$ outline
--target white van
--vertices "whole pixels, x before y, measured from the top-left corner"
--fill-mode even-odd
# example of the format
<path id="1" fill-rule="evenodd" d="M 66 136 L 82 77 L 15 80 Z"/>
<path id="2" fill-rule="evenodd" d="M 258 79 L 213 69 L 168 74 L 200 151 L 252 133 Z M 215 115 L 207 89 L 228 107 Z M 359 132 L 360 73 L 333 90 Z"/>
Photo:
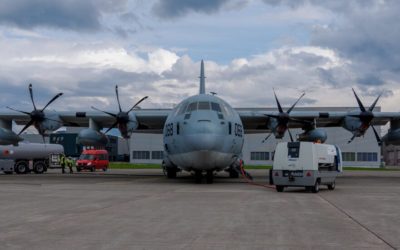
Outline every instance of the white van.
<path id="1" fill-rule="evenodd" d="M 335 145 L 322 144 L 310 142 L 282 142 L 277 145 L 274 157 L 273 167 L 270 173 L 271 179 L 278 192 L 282 192 L 286 186 L 295 186 L 304 187 L 308 190 L 310 190 L 315 193 L 319 192 L 319 185 L 327 185 L 328 189 L 333 190 L 335 187 L 335 180 L 338 174 L 342 172 L 342 163 L 341 150 Z"/>

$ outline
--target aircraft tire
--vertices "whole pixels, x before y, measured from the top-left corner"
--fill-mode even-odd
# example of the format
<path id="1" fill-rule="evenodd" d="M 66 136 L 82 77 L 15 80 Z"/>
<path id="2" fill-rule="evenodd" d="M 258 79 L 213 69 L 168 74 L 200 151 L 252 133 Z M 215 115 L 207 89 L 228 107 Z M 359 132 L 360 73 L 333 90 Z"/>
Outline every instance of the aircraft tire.
<path id="1" fill-rule="evenodd" d="M 172 179 L 176 178 L 177 174 L 177 172 L 176 168 L 167 168 L 167 178 Z"/>
<path id="2" fill-rule="evenodd" d="M 232 178 L 239 178 L 239 173 L 235 170 L 232 168 L 230 168 L 229 171 L 229 177 Z"/>
<path id="3" fill-rule="evenodd" d="M 203 178 L 202 174 L 202 171 L 198 170 L 195 170 L 195 181 L 197 184 L 201 184 L 202 182 L 202 176 Z"/>
<path id="4" fill-rule="evenodd" d="M 208 171 L 207 170 L 206 177 L 206 183 L 208 184 L 212 184 L 214 179 L 214 174 L 212 170 Z"/>

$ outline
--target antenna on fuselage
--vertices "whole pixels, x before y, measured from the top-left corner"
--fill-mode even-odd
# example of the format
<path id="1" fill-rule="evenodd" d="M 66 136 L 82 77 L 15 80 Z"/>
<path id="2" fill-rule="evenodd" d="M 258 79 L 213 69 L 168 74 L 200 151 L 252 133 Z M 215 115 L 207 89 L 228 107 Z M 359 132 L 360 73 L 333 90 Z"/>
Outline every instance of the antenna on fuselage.
<path id="1" fill-rule="evenodd" d="M 200 85 L 199 94 L 205 94 L 205 80 L 206 76 L 205 78 L 204 68 L 204 64 L 203 60 L 201 60 L 201 64 L 200 77 L 199 76 L 200 80 Z"/>

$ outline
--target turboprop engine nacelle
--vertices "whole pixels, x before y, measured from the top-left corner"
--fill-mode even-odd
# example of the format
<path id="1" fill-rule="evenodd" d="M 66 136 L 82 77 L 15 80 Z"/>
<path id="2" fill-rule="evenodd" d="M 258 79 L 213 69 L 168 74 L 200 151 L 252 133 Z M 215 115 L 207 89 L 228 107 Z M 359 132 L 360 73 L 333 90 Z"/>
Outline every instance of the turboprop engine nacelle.
<path id="1" fill-rule="evenodd" d="M 11 130 L 8 129 L 0 128 L 0 145 L 13 145 L 17 146 L 19 141 L 22 141 L 22 138 L 21 138 Z"/>
<path id="2" fill-rule="evenodd" d="M 100 146 L 104 147 L 108 142 L 108 139 L 106 135 L 96 130 L 89 128 L 81 130 L 78 135 L 77 140 L 78 143 L 83 145 L 84 146 Z"/>
<path id="3" fill-rule="evenodd" d="M 388 145 L 400 145 L 400 128 L 393 130 L 389 130 L 387 134 L 382 138 L 382 141 L 386 143 Z"/>
<path id="4" fill-rule="evenodd" d="M 384 142 L 388 145 L 400 145 L 400 120 L 392 120 L 390 123 L 390 129 L 389 129 L 387 134 L 382 138 L 383 143 Z"/>
<path id="5" fill-rule="evenodd" d="M 325 130 L 320 128 L 316 128 L 311 130 L 310 130 L 298 135 L 298 140 L 301 141 L 317 142 L 324 143 L 327 139 L 327 134 Z"/>
<path id="6" fill-rule="evenodd" d="M 45 116 L 46 120 L 45 118 L 42 122 L 35 123 L 35 126 L 38 131 L 45 134 L 45 133 L 54 131 L 62 127 L 63 123 L 57 114 L 46 114 Z"/>
<path id="7" fill-rule="evenodd" d="M 129 118 L 127 122 L 125 123 L 120 123 L 118 124 L 118 128 L 123 138 L 129 138 L 133 131 L 134 132 L 138 127 L 138 122 L 135 114 L 134 113 L 130 113 L 128 116 Z"/>

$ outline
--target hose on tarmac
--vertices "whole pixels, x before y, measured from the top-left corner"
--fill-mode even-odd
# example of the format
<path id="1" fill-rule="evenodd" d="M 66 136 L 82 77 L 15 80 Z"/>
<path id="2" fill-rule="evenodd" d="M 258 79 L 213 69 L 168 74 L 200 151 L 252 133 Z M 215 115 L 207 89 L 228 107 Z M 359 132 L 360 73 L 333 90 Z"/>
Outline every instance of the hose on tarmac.
<path id="1" fill-rule="evenodd" d="M 243 178 L 247 183 L 253 185 L 262 187 L 267 188 L 275 189 L 275 186 L 273 185 L 264 184 L 260 183 L 257 183 L 252 180 L 252 178 L 249 178 L 249 174 L 244 170 L 243 164 L 243 160 L 240 160 L 240 171 Z"/>

